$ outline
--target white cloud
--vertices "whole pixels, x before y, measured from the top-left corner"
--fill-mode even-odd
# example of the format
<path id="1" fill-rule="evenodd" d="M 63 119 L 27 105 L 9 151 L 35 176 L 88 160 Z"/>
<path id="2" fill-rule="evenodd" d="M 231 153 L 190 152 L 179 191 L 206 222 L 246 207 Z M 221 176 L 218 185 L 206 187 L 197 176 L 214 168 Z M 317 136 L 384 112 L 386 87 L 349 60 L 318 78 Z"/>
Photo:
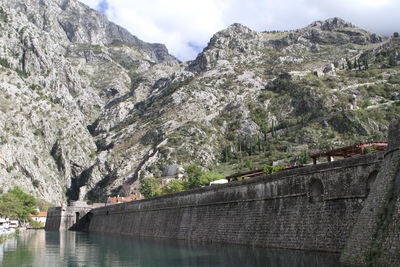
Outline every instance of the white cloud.
<path id="1" fill-rule="evenodd" d="M 213 0 L 194 1 L 186 0 L 158 0 L 136 1 L 109 0 L 109 9 L 107 14 L 111 20 L 126 27 L 131 33 L 148 42 L 157 42 L 166 44 L 172 54 L 183 60 L 194 58 L 198 52 L 192 46 L 204 46 L 212 35 L 217 31 L 222 29 L 227 26 L 223 19 L 224 1 L 217 2 Z"/>
<path id="2" fill-rule="evenodd" d="M 108 6 L 106 13 L 110 20 L 126 28 L 133 34 L 147 42 L 156 42 L 166 44 L 170 52 L 182 60 L 194 59 L 200 48 L 205 47 L 210 38 L 218 31 L 225 28 L 231 24 L 237 22 L 259 31 L 266 30 L 280 30 L 301 28 L 316 20 L 321 20 L 336 16 L 340 17 L 368 30 L 382 34 L 389 34 L 395 31 L 400 31 L 400 21 L 398 17 L 400 10 L 399 0 L 337 0 L 333 1 L 327 0 L 245 0 L 181 0 L 107 0 Z M 92 7 L 99 9 L 99 3 L 106 0 L 81 0 Z"/>

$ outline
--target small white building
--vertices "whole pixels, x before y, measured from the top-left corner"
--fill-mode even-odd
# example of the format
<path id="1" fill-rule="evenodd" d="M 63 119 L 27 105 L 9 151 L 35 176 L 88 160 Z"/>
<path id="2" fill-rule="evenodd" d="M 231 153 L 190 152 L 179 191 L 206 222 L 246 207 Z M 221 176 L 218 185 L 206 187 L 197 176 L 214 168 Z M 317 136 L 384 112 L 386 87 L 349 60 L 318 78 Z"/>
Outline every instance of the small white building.
<path id="1" fill-rule="evenodd" d="M 17 220 L 10 220 L 9 223 L 9 228 L 18 228 L 19 226 L 19 221 Z"/>
<path id="2" fill-rule="evenodd" d="M 6 235 L 11 234 L 15 232 L 15 229 L 12 228 L 12 223 L 13 223 L 12 219 L 11 221 L 7 218 L 0 217 L 0 235 Z"/>
<path id="3" fill-rule="evenodd" d="M 3 228 L 9 228 L 9 224 L 10 222 L 8 218 L 4 218 L 0 217 L 0 227 Z"/>
<path id="4" fill-rule="evenodd" d="M 29 217 L 34 221 L 43 223 L 44 227 L 45 226 L 47 217 L 47 212 L 40 212 L 36 215 L 32 214 L 28 214 Z"/>
<path id="5" fill-rule="evenodd" d="M 217 180 L 210 182 L 210 185 L 223 184 L 229 183 L 228 182 L 228 180 L 226 179 L 220 179 L 218 180 Z"/>

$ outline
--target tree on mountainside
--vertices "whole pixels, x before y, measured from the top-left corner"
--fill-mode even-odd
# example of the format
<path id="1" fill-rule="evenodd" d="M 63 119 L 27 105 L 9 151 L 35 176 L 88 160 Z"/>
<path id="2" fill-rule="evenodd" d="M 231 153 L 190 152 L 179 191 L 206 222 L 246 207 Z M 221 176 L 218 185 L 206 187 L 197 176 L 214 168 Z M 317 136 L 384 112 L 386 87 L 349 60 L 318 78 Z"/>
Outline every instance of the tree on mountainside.
<path id="1" fill-rule="evenodd" d="M 37 200 L 33 196 L 26 193 L 17 186 L 10 190 L 6 193 L 0 196 L 0 216 L 7 217 L 20 220 L 21 221 L 29 221 L 28 213 L 37 214 Z"/>
<path id="2" fill-rule="evenodd" d="M 161 194 L 161 189 L 159 181 L 155 178 L 145 178 L 140 181 L 140 186 L 139 190 L 141 194 L 143 194 L 146 198 L 153 197 L 157 196 Z"/>
<path id="3" fill-rule="evenodd" d="M 397 65 L 396 59 L 394 55 L 392 53 L 390 56 L 389 54 L 388 65 L 391 67 L 393 67 Z"/>
<path id="4" fill-rule="evenodd" d="M 353 66 L 351 62 L 347 57 L 346 60 L 346 61 L 348 69 L 351 70 Z"/>
<path id="5" fill-rule="evenodd" d="M 368 61 L 367 59 L 363 59 L 363 61 L 364 69 L 367 70 L 369 68 Z"/>
<path id="6" fill-rule="evenodd" d="M 193 164 L 186 167 L 185 166 L 186 177 L 187 175 L 186 189 L 191 189 L 198 188 L 209 185 L 210 182 L 224 178 L 224 176 L 218 173 L 212 172 L 207 172 L 202 170 L 202 168 L 195 164 Z"/>
<path id="7" fill-rule="evenodd" d="M 193 189 L 196 188 L 201 187 L 201 183 L 200 178 L 202 175 L 203 173 L 202 168 L 194 164 L 192 164 L 184 168 L 187 178 L 187 186 L 185 186 L 189 189 Z"/>
<path id="8" fill-rule="evenodd" d="M 166 194 L 178 192 L 184 191 L 186 189 L 185 187 L 185 183 L 183 180 L 177 179 L 173 179 L 163 188 L 162 192 Z"/>

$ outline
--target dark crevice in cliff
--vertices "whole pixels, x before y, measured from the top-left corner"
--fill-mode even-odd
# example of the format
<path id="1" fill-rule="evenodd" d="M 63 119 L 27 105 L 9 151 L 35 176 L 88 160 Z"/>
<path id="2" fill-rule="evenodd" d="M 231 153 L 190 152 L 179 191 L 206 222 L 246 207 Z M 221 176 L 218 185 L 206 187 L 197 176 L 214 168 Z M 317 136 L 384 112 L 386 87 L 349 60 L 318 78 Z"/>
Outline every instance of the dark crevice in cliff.
<path id="1" fill-rule="evenodd" d="M 95 143 L 95 144 L 97 148 L 97 152 L 107 151 L 112 149 L 114 147 L 114 143 L 110 142 L 111 143 L 107 143 L 106 140 L 102 139 L 101 140 L 97 140 Z"/>
<path id="2" fill-rule="evenodd" d="M 91 189 L 87 194 L 87 199 L 94 202 L 101 202 L 106 200 L 106 196 L 104 195 L 103 195 L 105 190 L 118 176 L 117 177 L 117 172 L 114 170 L 110 170 L 108 174 Z M 111 195 L 115 195 L 119 192 L 119 188 L 115 188 L 115 189 L 111 191 Z"/>
<path id="3" fill-rule="evenodd" d="M 71 182 L 71 187 L 68 189 L 67 194 L 68 200 L 71 201 L 79 200 L 80 192 L 80 187 L 81 187 L 87 184 L 91 176 L 93 170 L 93 166 L 91 166 L 91 167 L 83 171 L 79 176 L 72 179 Z"/>
<path id="4" fill-rule="evenodd" d="M 96 128 L 97 128 L 100 121 L 100 119 L 96 119 L 94 122 L 86 127 L 90 134 L 94 137 L 99 134 L 98 133 L 96 130 Z"/>
<path id="5" fill-rule="evenodd" d="M 53 146 L 50 153 L 54 160 L 57 166 L 58 171 L 64 173 L 65 173 L 65 161 L 64 161 L 62 148 L 58 140 Z"/>

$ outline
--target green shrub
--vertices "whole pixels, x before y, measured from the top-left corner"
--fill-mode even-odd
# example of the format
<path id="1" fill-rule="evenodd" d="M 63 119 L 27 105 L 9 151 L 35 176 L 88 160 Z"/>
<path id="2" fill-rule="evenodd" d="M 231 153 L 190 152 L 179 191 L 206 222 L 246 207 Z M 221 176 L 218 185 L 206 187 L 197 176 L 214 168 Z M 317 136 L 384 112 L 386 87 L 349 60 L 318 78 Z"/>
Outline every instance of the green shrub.
<path id="1" fill-rule="evenodd" d="M 167 194 L 171 193 L 180 192 L 186 190 L 185 183 L 183 180 L 177 179 L 173 179 L 163 188 L 162 192 L 163 194 Z"/>
<path id="2" fill-rule="evenodd" d="M 362 103 L 359 105 L 363 108 L 367 108 L 369 106 L 373 105 L 371 101 L 368 99 L 364 99 Z"/>
<path id="3" fill-rule="evenodd" d="M 263 102 L 274 97 L 276 95 L 273 92 L 269 91 L 264 91 L 260 93 L 258 97 L 258 100 L 261 102 Z"/>
<path id="4" fill-rule="evenodd" d="M 37 188 L 38 187 L 40 186 L 40 181 L 36 179 L 35 178 L 32 182 L 33 186 Z"/>
<path id="5" fill-rule="evenodd" d="M 146 198 L 153 197 L 157 196 L 161 194 L 161 188 L 160 181 L 155 178 L 145 178 L 140 181 L 140 186 L 139 190 L 141 194 L 143 194 Z"/>
<path id="6" fill-rule="evenodd" d="M 280 171 L 286 168 L 284 167 L 286 166 L 275 166 L 267 165 L 267 164 L 263 166 L 263 173 L 267 175 L 275 173 Z"/>
<path id="7" fill-rule="evenodd" d="M 396 75 L 391 75 L 388 80 L 389 83 L 392 84 L 400 84 L 400 75 L 398 74 Z"/>
<path id="8" fill-rule="evenodd" d="M 202 186 L 201 180 L 200 179 L 203 174 L 203 170 L 199 166 L 195 164 L 190 164 L 192 165 L 187 166 L 184 168 L 186 173 L 187 181 L 187 183 L 186 188 L 190 189 L 197 188 Z"/>
<path id="9" fill-rule="evenodd" d="M 6 193 L 0 196 L 0 217 L 7 217 L 20 220 L 21 221 L 29 221 L 31 220 L 27 213 L 37 214 L 37 200 L 33 196 L 26 193 L 18 187 L 14 187 L 14 188 L 10 190 Z"/>
<path id="10" fill-rule="evenodd" d="M 205 172 L 201 175 L 200 180 L 201 186 L 209 185 L 211 181 L 219 180 L 224 178 L 224 176 L 218 173 L 212 172 Z"/>
<path id="11" fill-rule="evenodd" d="M 1 58 L 0 59 L 0 65 L 6 68 L 10 68 L 10 64 L 7 59 Z"/>
<path id="12" fill-rule="evenodd" d="M 37 228 L 43 228 L 44 227 L 44 223 L 42 222 L 32 221 L 31 223 L 32 227 Z"/>
<path id="13" fill-rule="evenodd" d="M 14 167 L 12 166 L 8 166 L 6 169 L 7 172 L 10 173 L 14 170 Z"/>
<path id="14" fill-rule="evenodd" d="M 370 146 L 365 148 L 364 148 L 363 152 L 362 150 L 363 154 L 370 154 L 374 152 L 375 152 L 376 147 L 374 146 Z"/>

